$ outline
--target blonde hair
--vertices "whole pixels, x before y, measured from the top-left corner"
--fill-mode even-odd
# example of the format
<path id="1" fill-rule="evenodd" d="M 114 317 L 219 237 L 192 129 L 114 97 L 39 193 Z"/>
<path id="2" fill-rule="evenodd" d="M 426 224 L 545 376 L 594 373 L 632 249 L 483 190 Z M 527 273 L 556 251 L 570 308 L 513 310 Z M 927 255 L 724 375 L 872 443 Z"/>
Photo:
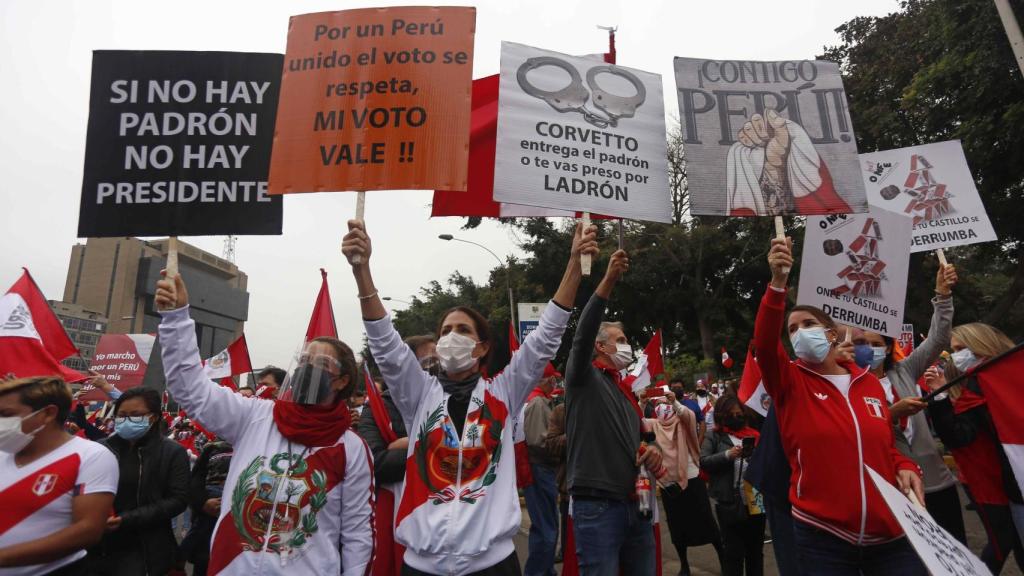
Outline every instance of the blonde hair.
<path id="1" fill-rule="evenodd" d="M 975 322 L 957 326 L 952 329 L 952 336 L 959 340 L 965 346 L 978 358 L 991 358 L 1014 347 L 1014 343 L 1000 330 L 987 324 Z"/>
<path id="2" fill-rule="evenodd" d="M 5 395 L 11 393 L 18 393 L 20 403 L 30 407 L 34 412 L 51 405 L 56 406 L 58 411 L 56 421 L 58 425 L 63 425 L 69 414 L 72 400 L 72 396 L 68 386 L 62 378 L 46 376 L 48 377 L 35 377 L 5 380 L 0 380 L 0 395 Z"/>

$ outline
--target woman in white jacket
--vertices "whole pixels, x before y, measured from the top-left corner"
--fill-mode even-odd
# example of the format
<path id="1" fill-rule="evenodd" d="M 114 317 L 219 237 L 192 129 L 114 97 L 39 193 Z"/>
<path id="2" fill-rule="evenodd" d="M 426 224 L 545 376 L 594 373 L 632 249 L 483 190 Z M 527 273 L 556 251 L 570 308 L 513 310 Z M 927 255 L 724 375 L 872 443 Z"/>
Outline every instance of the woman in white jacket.
<path id="1" fill-rule="evenodd" d="M 352 391 L 357 372 L 353 353 L 347 345 L 333 338 L 317 338 L 307 344 L 294 373 L 286 382 L 277 401 L 242 396 L 205 378 L 200 359 L 194 323 L 189 315 L 188 294 L 180 274 L 172 280 L 162 279 L 157 283 L 156 306 L 162 316 L 159 332 L 167 388 L 176 402 L 207 429 L 230 443 L 234 448 L 212 541 L 208 574 L 256 576 L 294 574 L 364 576 L 369 574 L 374 551 L 372 459 L 365 443 L 350 429 L 351 417 L 345 399 Z"/>
<path id="2" fill-rule="evenodd" d="M 521 575 L 512 539 L 521 522 L 516 483 L 511 422 L 560 345 L 581 278 L 579 255 L 597 253 L 596 228 L 576 227 L 569 262 L 557 292 L 543 314 L 538 328 L 526 338 L 506 369 L 489 382 L 480 375 L 492 344 L 484 317 L 469 308 L 458 307 L 441 316 L 437 352 L 441 359 L 443 373 L 436 377 L 425 372 L 395 330 L 377 294 L 370 271 L 371 244 L 362 221 L 351 220 L 342 247 L 355 276 L 369 346 L 406 425 L 410 439 L 404 489 L 396 515 L 396 539 L 406 547 L 402 575 Z"/>

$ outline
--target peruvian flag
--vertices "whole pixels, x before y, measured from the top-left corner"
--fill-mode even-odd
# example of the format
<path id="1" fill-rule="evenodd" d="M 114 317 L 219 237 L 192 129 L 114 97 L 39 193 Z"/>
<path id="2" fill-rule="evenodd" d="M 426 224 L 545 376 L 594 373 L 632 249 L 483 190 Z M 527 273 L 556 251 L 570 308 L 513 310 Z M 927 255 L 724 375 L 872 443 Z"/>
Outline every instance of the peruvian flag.
<path id="1" fill-rule="evenodd" d="M 738 396 L 740 401 L 763 416 L 767 416 L 771 400 L 766 391 L 759 368 L 756 362 L 752 348 L 748 347 L 747 355 L 738 392 Z"/>
<path id="2" fill-rule="evenodd" d="M 23 274 L 0 300 L 0 377 L 10 374 L 19 377 L 58 375 L 70 382 L 84 380 L 86 376 L 60 364 L 60 360 L 79 353 L 26 268 Z"/>
<path id="3" fill-rule="evenodd" d="M 234 383 L 231 377 L 235 375 L 249 373 L 253 371 L 245 337 L 243 333 L 239 338 L 218 354 L 204 362 L 204 372 L 208 379 L 218 381 L 230 388 L 235 388 Z"/>
<path id="4" fill-rule="evenodd" d="M 731 369 L 734 364 L 733 360 L 728 353 L 724 345 L 721 349 L 721 361 L 723 366 L 727 369 Z"/>
<path id="5" fill-rule="evenodd" d="M 638 359 L 630 375 L 626 377 L 625 381 L 631 388 L 634 393 L 643 390 L 664 377 L 664 365 L 661 351 L 662 339 L 660 328 L 651 339 Z"/>
<path id="6" fill-rule="evenodd" d="M 495 165 L 499 86 L 499 74 L 473 80 L 471 100 L 470 146 L 466 191 L 434 191 L 431 217 L 459 216 L 464 217 L 573 217 L 580 214 L 561 210 L 495 202 L 493 198 L 494 169 Z M 615 64 L 615 53 L 613 48 L 609 53 L 588 56 Z M 591 215 L 595 220 L 606 217 Z"/>
<path id="7" fill-rule="evenodd" d="M 369 366 L 364 363 L 364 376 L 367 399 L 371 412 L 371 414 L 378 427 L 385 442 L 389 444 L 399 439 L 393 430 L 391 420 L 384 403 L 382 397 L 378 391 L 375 383 L 370 375 Z"/>
<path id="8" fill-rule="evenodd" d="M 1023 343 L 977 367 L 973 371 L 992 418 L 997 434 L 1006 454 L 1019 486 L 1024 490 L 1024 422 L 1019 416 L 1024 413 L 1024 397 L 1020 393 L 1020 376 L 1024 371 L 1024 343 Z"/>
<path id="9" fill-rule="evenodd" d="M 307 342 L 317 337 L 326 336 L 337 338 L 337 331 L 327 281 L 327 272 L 321 267 L 322 283 L 307 330 L 305 340 Z"/>

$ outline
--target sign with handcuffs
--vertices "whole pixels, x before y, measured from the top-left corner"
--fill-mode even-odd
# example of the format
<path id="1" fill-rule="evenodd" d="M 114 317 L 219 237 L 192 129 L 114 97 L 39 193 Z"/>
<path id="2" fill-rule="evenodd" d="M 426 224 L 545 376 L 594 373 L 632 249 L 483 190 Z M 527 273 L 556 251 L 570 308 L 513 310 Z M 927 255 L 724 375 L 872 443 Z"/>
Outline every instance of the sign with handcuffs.
<path id="1" fill-rule="evenodd" d="M 507 42 L 502 47 L 494 200 L 507 203 L 586 212 L 633 219 L 670 222 L 670 195 L 667 181 L 665 123 L 660 76 L 586 57 L 576 57 Z"/>

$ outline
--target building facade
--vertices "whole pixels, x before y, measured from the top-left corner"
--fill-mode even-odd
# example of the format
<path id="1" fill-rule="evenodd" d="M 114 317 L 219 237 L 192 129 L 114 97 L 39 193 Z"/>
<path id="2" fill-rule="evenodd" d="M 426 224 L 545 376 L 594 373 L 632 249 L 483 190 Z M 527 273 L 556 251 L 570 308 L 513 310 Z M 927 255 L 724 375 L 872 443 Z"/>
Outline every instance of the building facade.
<path id="1" fill-rule="evenodd" d="M 131 238 L 89 238 L 85 244 L 76 244 L 72 249 L 64 293 L 64 302 L 96 311 L 108 318 L 107 333 L 156 333 L 160 318 L 154 307 L 155 286 L 166 263 L 168 241 Z M 178 245 L 179 271 L 189 284 L 191 316 L 195 321 L 201 357 L 207 358 L 223 350 L 242 332 L 248 309 L 247 276 L 235 264 L 179 240 Z"/>
<path id="2" fill-rule="evenodd" d="M 49 304 L 70 338 L 79 349 L 81 356 L 73 356 L 65 359 L 62 363 L 75 370 L 84 371 L 89 368 L 100 336 L 106 332 L 108 323 L 107 317 L 100 313 L 73 303 L 49 300 Z"/>

